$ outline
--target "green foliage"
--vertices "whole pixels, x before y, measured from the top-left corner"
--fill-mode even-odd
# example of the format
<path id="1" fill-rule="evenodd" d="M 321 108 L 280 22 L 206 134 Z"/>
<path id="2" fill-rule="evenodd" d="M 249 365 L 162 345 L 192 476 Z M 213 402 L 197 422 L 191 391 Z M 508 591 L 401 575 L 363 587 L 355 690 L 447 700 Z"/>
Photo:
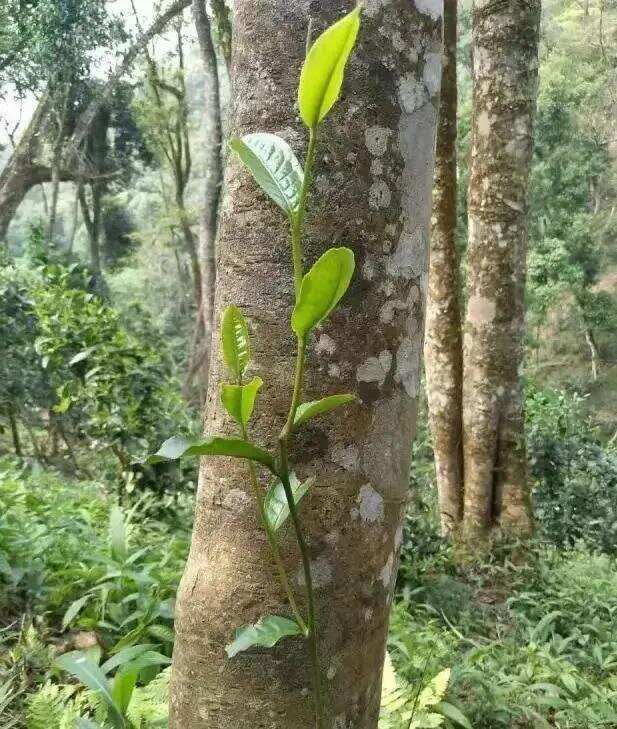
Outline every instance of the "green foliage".
<path id="1" fill-rule="evenodd" d="M 293 151 L 285 141 L 276 135 L 265 133 L 253 133 L 230 141 L 230 146 L 238 155 L 261 188 L 288 216 L 293 216 L 298 212 L 302 188 L 304 183 L 304 176 L 302 168 Z"/>
<path id="2" fill-rule="evenodd" d="M 228 413 L 239 425 L 243 426 L 247 425 L 253 413 L 257 394 L 263 383 L 262 378 L 256 377 L 245 385 L 223 384 L 221 390 L 221 399 Z"/>
<path id="3" fill-rule="evenodd" d="M 354 47 L 359 30 L 361 7 L 357 8 L 334 24 L 319 36 L 308 52 L 305 62 L 302 68 L 298 92 L 298 103 L 301 117 L 307 127 L 314 129 L 324 119 L 339 97 L 343 81 L 345 67 Z"/>
<path id="4" fill-rule="evenodd" d="M 280 480 L 276 480 L 268 489 L 264 499 L 265 515 L 268 523 L 273 531 L 277 531 L 287 520 L 290 514 L 289 505 L 284 487 Z M 303 482 L 299 481 L 294 473 L 291 473 L 289 478 L 294 504 L 297 505 L 310 489 L 314 482 L 314 477 L 311 477 Z"/>
<path id="5" fill-rule="evenodd" d="M 225 647 L 229 658 L 233 658 L 238 654 L 254 647 L 272 647 L 282 639 L 288 637 L 303 635 L 301 627 L 294 621 L 282 617 L 269 615 L 263 617 L 255 624 L 237 629 L 234 641 Z"/>
<path id="6" fill-rule="evenodd" d="M 230 305 L 224 310 L 221 321 L 221 341 L 224 360 L 230 371 L 239 382 L 251 358 L 250 340 L 247 323 L 241 311 L 236 306 Z"/>
<path id="7" fill-rule="evenodd" d="M 347 248 L 331 248 L 323 254 L 303 277 L 299 295 L 292 314 L 291 327 L 298 337 L 305 337 L 316 326 L 328 316 L 337 305 L 348 289 L 355 266 L 353 252 Z"/>
<path id="8" fill-rule="evenodd" d="M 350 394 L 345 394 L 341 395 L 336 395 L 328 396 L 319 400 L 303 403 L 297 408 L 294 420 L 294 427 L 298 427 L 310 419 L 327 413 L 337 408 L 351 403 L 355 401 L 355 396 Z"/>

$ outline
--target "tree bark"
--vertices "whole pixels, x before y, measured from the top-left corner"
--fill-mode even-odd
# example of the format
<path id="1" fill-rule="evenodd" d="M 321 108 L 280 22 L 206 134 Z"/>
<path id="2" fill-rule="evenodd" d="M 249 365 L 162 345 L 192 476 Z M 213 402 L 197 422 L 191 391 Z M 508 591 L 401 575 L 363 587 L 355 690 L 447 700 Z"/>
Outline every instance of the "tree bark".
<path id="1" fill-rule="evenodd" d="M 429 415 L 435 460 L 442 534 L 449 535 L 455 531 L 463 516 L 462 388 L 463 379 L 459 257 L 456 244 L 457 200 L 457 164 L 456 149 L 457 127 L 457 2 L 446 2 L 444 8 L 444 50 L 439 123 L 437 136 L 432 225 L 431 233 L 425 352 L 425 366 Z"/>
<path id="2" fill-rule="evenodd" d="M 528 533 L 531 525 L 520 372 L 523 360 L 524 300 L 527 235 L 527 190 L 533 138 L 533 121 L 537 92 L 538 42 L 541 0 L 513 0 L 507 3 L 493 0 L 475 0 L 473 12 L 473 105 L 471 161 L 469 195 L 468 301 L 464 333 L 464 383 L 463 404 L 465 492 L 464 496 L 465 530 L 470 537 L 484 534 L 494 525 L 511 532 Z"/>
<path id="3" fill-rule="evenodd" d="M 366 6 L 358 48 L 351 62 L 341 102 L 324 126 L 318 150 L 314 194 L 309 205 L 306 257 L 307 267 L 335 240 L 353 247 L 359 267 L 342 307 L 320 329 L 309 345 L 306 400 L 333 392 L 356 391 L 360 400 L 349 412 L 318 421 L 296 443 L 291 457 L 300 478 L 315 473 L 317 485 L 302 503 L 316 589 L 320 650 L 331 727 L 350 729 L 377 729 L 386 634 L 407 500 L 411 442 L 414 434 L 422 349 L 428 232 L 441 61 L 441 12 L 438 2 L 422 2 L 422 12 L 406 0 L 383 0 Z M 237 628 L 266 614 L 287 614 L 286 603 L 274 578 L 266 538 L 259 525 L 244 464 L 211 458 L 202 463 L 191 551 L 178 594 L 170 708 L 173 729 L 315 729 L 307 649 L 304 639 L 287 639 L 271 650 L 251 650 L 229 661 L 224 650 Z M 219 236 L 215 321 L 228 303 L 238 304 L 248 316 L 253 336 L 253 372 L 260 372 L 265 381 L 250 437 L 274 448 L 290 402 L 295 350 L 289 323 L 294 289 L 285 217 L 258 190 L 236 159 L 226 167 Z M 307 136 L 299 124 L 294 106 L 309 17 L 313 16 L 315 35 L 351 7 L 342 0 L 235 0 L 232 63 L 235 135 L 264 129 L 283 136 L 301 153 Z M 228 375 L 213 352 L 206 408 L 207 432 L 233 431 L 219 400 L 220 384 Z M 283 531 L 283 557 L 299 591 L 300 560 L 292 535 Z"/>
<path id="4" fill-rule="evenodd" d="M 205 177 L 203 189 L 203 205 L 201 211 L 199 251 L 202 290 L 201 305 L 198 315 L 197 329 L 202 331 L 202 338 L 192 356 L 202 363 L 202 379 L 204 392 L 207 386 L 214 308 L 214 296 L 216 281 L 215 249 L 217 232 L 219 205 L 223 172 L 221 156 L 222 135 L 221 112 L 216 54 L 212 39 L 210 23 L 204 0 L 193 0 L 193 15 L 198 38 L 204 73 L 204 87 L 203 133 L 205 148 Z"/>

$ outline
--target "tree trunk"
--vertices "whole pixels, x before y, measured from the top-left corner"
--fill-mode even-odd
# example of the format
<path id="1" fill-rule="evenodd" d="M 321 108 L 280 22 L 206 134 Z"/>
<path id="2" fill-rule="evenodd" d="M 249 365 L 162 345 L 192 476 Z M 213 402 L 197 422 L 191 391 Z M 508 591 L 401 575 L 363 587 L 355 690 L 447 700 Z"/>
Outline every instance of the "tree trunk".
<path id="1" fill-rule="evenodd" d="M 205 390 L 207 383 L 214 308 L 214 296 L 216 280 L 215 247 L 217 231 L 219 204 L 223 174 L 221 156 L 222 132 L 219 87 L 216 56 L 211 34 L 210 22 L 207 14 L 204 0 L 193 0 L 193 13 L 200 49 L 204 72 L 205 100 L 203 115 L 203 132 L 205 148 L 205 177 L 203 191 L 203 206 L 201 211 L 199 252 L 202 292 L 197 328 L 202 330 L 202 338 L 193 354 L 202 363 L 203 375 L 201 379 Z"/>
<path id="2" fill-rule="evenodd" d="M 456 140 L 457 132 L 457 2 L 446 2 L 444 9 L 444 51 L 440 113 L 437 140 L 429 271 L 425 355 L 428 407 L 435 459 L 442 531 L 445 536 L 451 534 L 460 523 L 463 516 L 462 390 L 462 350 L 459 257 L 456 246 L 457 178 Z"/>
<path id="3" fill-rule="evenodd" d="M 300 478 L 314 472 L 318 485 L 302 503 L 315 581 L 321 658 L 331 727 L 377 729 L 386 634 L 408 492 L 410 445 L 414 434 L 422 348 L 428 233 L 441 59 L 441 20 L 438 2 L 422 2 L 423 13 L 407 0 L 382 0 L 366 7 L 358 49 L 350 64 L 342 100 L 324 127 L 317 155 L 315 194 L 309 205 L 306 266 L 336 239 L 353 246 L 359 268 L 343 306 L 324 324 L 309 346 L 306 399 L 333 392 L 356 391 L 360 402 L 347 413 L 319 421 L 296 444 L 291 455 Z M 180 729 L 315 729 L 307 648 L 304 639 L 286 639 L 274 649 L 248 651 L 230 661 L 223 650 L 237 628 L 266 614 L 286 614 L 286 604 L 273 574 L 266 538 L 258 523 L 244 464 L 214 459 L 202 462 L 192 546 L 178 595 L 171 695 L 171 728 Z M 295 349 L 289 323 L 294 288 L 285 218 L 258 190 L 236 160 L 227 166 L 220 226 L 215 322 L 226 304 L 237 303 L 249 317 L 253 338 L 254 369 L 266 380 L 250 437 L 274 448 L 291 396 Z M 315 20 L 315 34 L 351 7 L 342 0 L 235 0 L 232 63 L 235 135 L 262 130 L 282 134 L 300 153 L 307 143 L 293 107 L 309 17 Z M 232 430 L 219 403 L 220 382 L 228 376 L 213 352 L 206 410 L 207 432 Z M 282 553 L 299 591 L 300 561 L 292 535 L 283 533 Z"/>
<path id="4" fill-rule="evenodd" d="M 8 416 L 15 455 L 19 457 L 23 456 L 21 445 L 17 420 L 13 406 L 9 403 L 8 410 Z"/>
<path id="5" fill-rule="evenodd" d="M 599 354 L 594 335 L 592 330 L 589 326 L 585 326 L 584 334 L 590 353 L 591 366 L 592 378 L 595 383 L 598 378 L 598 372 Z"/>
<path id="6" fill-rule="evenodd" d="M 524 298 L 527 236 L 527 189 L 533 137 L 533 121 L 537 90 L 537 56 L 541 0 L 513 0 L 509 3 L 475 0 L 473 14 L 473 109 L 471 162 L 469 192 L 468 302 L 464 334 L 464 383 L 463 404 L 465 492 L 464 496 L 465 532 L 471 536 L 483 535 L 494 525 L 516 533 L 530 532 L 531 525 L 520 372 L 523 360 Z"/>

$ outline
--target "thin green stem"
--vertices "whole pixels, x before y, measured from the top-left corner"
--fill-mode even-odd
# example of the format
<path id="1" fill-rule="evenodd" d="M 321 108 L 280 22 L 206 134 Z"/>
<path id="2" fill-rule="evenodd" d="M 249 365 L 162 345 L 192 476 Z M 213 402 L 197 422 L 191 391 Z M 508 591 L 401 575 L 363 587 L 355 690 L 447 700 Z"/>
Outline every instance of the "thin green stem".
<path id="1" fill-rule="evenodd" d="M 253 461 L 248 461 L 251 486 L 258 506 L 259 515 L 268 540 L 275 563 L 280 583 L 286 593 L 289 604 L 298 624 L 305 636 L 308 636 L 309 628 L 300 612 L 296 602 L 294 593 L 292 588 L 281 556 L 277 538 L 273 530 L 267 517 L 263 495 L 261 488 L 258 481 L 255 467 Z M 241 429 L 242 438 L 247 441 L 247 432 L 246 427 L 242 424 Z"/>
<path id="2" fill-rule="evenodd" d="M 307 620 L 307 635 L 313 680 L 313 689 L 315 708 L 315 729 L 323 729 L 325 718 L 322 679 L 318 647 L 314 589 L 311 569 L 309 549 L 304 536 L 290 482 L 289 453 L 295 416 L 302 397 L 305 368 L 306 350 L 306 340 L 298 335 L 293 392 L 287 419 L 279 437 L 280 463 L 280 475 L 289 509 L 292 522 L 301 556 L 305 583 L 308 615 Z M 304 178 L 297 213 L 290 219 L 291 229 L 291 242 L 296 302 L 298 302 L 303 275 L 302 252 L 303 229 L 308 192 L 311 185 L 317 138 L 316 129 L 311 127 L 309 134 L 309 141 L 304 169 Z"/>
<path id="3" fill-rule="evenodd" d="M 315 155 L 317 138 L 316 129 L 313 128 L 309 130 L 309 141 L 304 168 L 303 184 L 300 193 L 298 210 L 295 215 L 291 217 L 290 221 L 291 225 L 291 242 L 293 266 L 295 295 L 297 301 L 299 294 L 303 275 L 302 254 L 302 234 L 306 208 L 306 202 L 307 196 L 312 180 L 312 173 Z"/>

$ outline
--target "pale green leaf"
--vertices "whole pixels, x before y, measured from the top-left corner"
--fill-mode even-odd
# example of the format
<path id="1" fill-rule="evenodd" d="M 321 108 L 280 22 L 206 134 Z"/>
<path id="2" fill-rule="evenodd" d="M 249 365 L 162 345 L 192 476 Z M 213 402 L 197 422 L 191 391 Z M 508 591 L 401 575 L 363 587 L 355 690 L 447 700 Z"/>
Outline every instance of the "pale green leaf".
<path id="1" fill-rule="evenodd" d="M 250 341 L 247 323 L 241 311 L 235 305 L 230 305 L 224 310 L 221 320 L 221 342 L 224 361 L 239 382 L 250 360 Z"/>
<path id="2" fill-rule="evenodd" d="M 113 681 L 112 692 L 112 697 L 115 704 L 118 708 L 120 712 L 124 715 L 129 705 L 136 684 L 138 672 L 137 670 L 118 671 Z"/>
<path id="3" fill-rule="evenodd" d="M 62 622 L 62 630 L 65 630 L 69 626 L 92 596 L 92 593 L 87 593 L 70 604 L 65 613 Z"/>
<path id="4" fill-rule="evenodd" d="M 292 329 L 298 336 L 303 337 L 322 320 L 327 317 L 336 306 L 347 290 L 353 274 L 355 265 L 353 252 L 349 248 L 342 247 L 329 249 L 321 256 L 303 278 L 298 298 L 292 314 Z"/>
<path id="5" fill-rule="evenodd" d="M 274 459 L 268 452 L 248 442 L 238 438 L 231 438 L 220 436 L 212 436 L 196 442 L 187 441 L 184 437 L 174 436 L 163 443 L 156 453 L 146 458 L 146 462 L 151 464 L 178 459 L 187 456 L 223 456 L 249 459 L 261 463 L 274 472 L 275 468 Z"/>
<path id="6" fill-rule="evenodd" d="M 271 528 L 275 531 L 279 529 L 285 522 L 289 516 L 290 512 L 288 503 L 283 485 L 280 481 L 276 481 L 275 483 L 271 484 L 266 493 L 264 500 L 264 506 L 266 518 Z M 295 474 L 291 472 L 290 477 L 290 484 L 293 496 L 294 504 L 298 504 L 308 491 L 314 482 L 313 476 L 301 483 L 297 478 Z"/>
<path id="7" fill-rule="evenodd" d="M 294 215 L 298 210 L 304 175 L 303 170 L 292 149 L 284 140 L 274 134 L 266 133 L 255 133 L 231 140 L 230 145 L 250 171 L 258 184 L 269 197 L 290 216 Z"/>
<path id="8" fill-rule="evenodd" d="M 56 660 L 57 665 L 80 680 L 84 685 L 93 691 L 99 693 L 110 708 L 116 722 L 122 724 L 122 717 L 113 699 L 109 684 L 105 676 L 100 667 L 88 659 L 81 652 L 71 652 L 59 656 Z"/>
<path id="9" fill-rule="evenodd" d="M 330 27 L 318 37 L 309 50 L 301 72 L 298 95 L 300 115 L 307 127 L 314 128 L 322 121 L 339 97 L 343 81 L 345 67 L 355 44 L 360 24 L 361 9 L 358 7 Z"/>
<path id="10" fill-rule="evenodd" d="M 127 647 L 117 652 L 101 665 L 101 671 L 106 675 L 116 668 L 125 665 L 139 656 L 155 647 L 155 644 L 141 644 Z"/>
<path id="11" fill-rule="evenodd" d="M 263 383 L 261 377 L 256 377 L 248 383 L 244 385 L 236 385 L 224 383 L 221 386 L 221 399 L 229 415 L 241 425 L 246 426 L 252 415 L 257 395 Z"/>
<path id="12" fill-rule="evenodd" d="M 434 706 L 434 710 L 456 724 L 461 725 L 465 729 L 474 729 L 467 718 L 461 711 L 459 708 L 448 702 L 441 701 Z"/>
<path id="13" fill-rule="evenodd" d="M 269 615 L 261 618 L 257 623 L 239 628 L 236 632 L 234 641 L 225 647 L 229 658 L 233 658 L 239 653 L 247 650 L 252 647 L 272 647 L 282 638 L 303 635 L 301 628 L 295 621 L 278 616 Z"/>
<path id="14" fill-rule="evenodd" d="M 122 509 L 118 506 L 113 506 L 110 511 L 109 522 L 109 537 L 112 556 L 115 560 L 123 562 L 126 558 L 127 551 L 126 540 L 126 532 L 124 516 Z"/>
<path id="15" fill-rule="evenodd" d="M 451 668 L 446 668 L 434 677 L 426 687 L 421 692 L 418 699 L 418 706 L 423 709 L 432 706 L 441 701 L 447 689 L 450 678 Z"/>
<path id="16" fill-rule="evenodd" d="M 351 394 L 342 394 L 336 395 L 328 396 L 319 400 L 300 404 L 297 409 L 294 420 L 294 426 L 296 427 L 319 415 L 325 414 L 337 408 L 353 402 L 356 398 Z"/>

